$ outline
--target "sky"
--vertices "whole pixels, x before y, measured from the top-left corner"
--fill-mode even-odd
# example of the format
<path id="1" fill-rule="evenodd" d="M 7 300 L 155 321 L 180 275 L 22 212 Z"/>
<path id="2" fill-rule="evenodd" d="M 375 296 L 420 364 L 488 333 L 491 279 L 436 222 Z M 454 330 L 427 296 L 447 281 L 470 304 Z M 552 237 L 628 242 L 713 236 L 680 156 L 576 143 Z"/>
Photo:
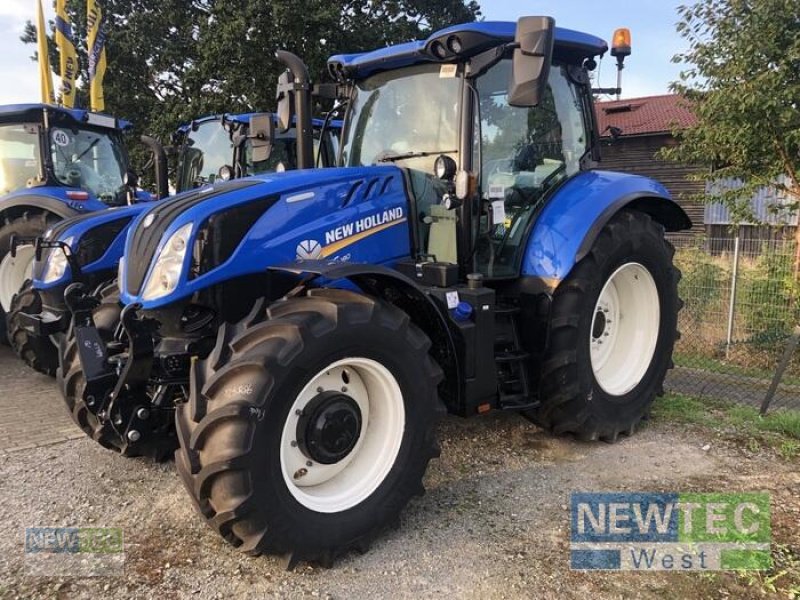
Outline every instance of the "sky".
<path id="1" fill-rule="evenodd" d="M 684 43 L 675 31 L 678 1 L 670 0 L 603 0 L 563 0 L 559 2 L 524 0 L 481 0 L 481 5 L 485 20 L 515 20 L 522 15 L 548 15 L 554 17 L 558 26 L 587 32 L 609 40 L 617 27 L 628 27 L 632 33 L 633 54 L 627 59 L 623 77 L 623 97 L 628 98 L 667 93 L 670 82 L 677 79 L 680 67 L 671 63 L 672 56 L 683 49 Z M 26 46 L 19 40 L 26 20 L 35 18 L 36 0 L 0 0 L 0 72 L 3 78 L 0 84 L 0 104 L 24 102 L 39 102 L 40 96 L 37 64 L 30 60 L 34 46 Z M 601 65 L 599 86 L 614 87 L 616 77 L 613 59 L 608 54 Z M 53 18 L 52 1 L 44 0 L 46 19 Z"/>

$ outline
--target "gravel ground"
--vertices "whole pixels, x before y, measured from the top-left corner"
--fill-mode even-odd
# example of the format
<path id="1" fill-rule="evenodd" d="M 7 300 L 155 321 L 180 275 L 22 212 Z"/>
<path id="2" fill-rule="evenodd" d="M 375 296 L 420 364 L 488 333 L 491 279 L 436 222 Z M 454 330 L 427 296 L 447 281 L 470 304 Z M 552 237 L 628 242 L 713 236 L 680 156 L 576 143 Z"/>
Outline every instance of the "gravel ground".
<path id="1" fill-rule="evenodd" d="M 228 546 L 195 515 L 171 463 L 157 465 L 138 459 L 124 459 L 84 438 L 0 456 L 0 598 L 300 598 L 443 598 L 732 597 L 764 597 L 733 575 L 630 573 L 582 573 L 569 571 L 569 495 L 570 491 L 645 490 L 705 491 L 768 490 L 773 493 L 775 541 L 799 546 L 797 524 L 800 519 L 800 478 L 796 465 L 762 454 L 753 455 L 706 432 L 655 422 L 633 437 L 612 445 L 579 443 L 569 439 L 550 437 L 515 415 L 501 414 L 473 420 L 447 419 L 441 428 L 442 458 L 432 463 L 426 479 L 428 493 L 405 509 L 400 529 L 386 532 L 365 555 L 350 554 L 329 570 L 304 564 L 288 573 L 278 557 L 247 557 Z M 26 574 L 23 554 L 25 526 L 114 526 L 124 530 L 126 559 L 123 577 L 49 579 Z"/>

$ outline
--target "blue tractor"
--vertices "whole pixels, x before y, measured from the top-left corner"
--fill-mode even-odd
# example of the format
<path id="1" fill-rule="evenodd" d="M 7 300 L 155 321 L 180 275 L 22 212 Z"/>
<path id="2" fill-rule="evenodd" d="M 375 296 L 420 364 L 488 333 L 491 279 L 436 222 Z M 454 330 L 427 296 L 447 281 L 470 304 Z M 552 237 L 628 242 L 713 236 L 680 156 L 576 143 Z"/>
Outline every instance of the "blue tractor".
<path id="1" fill-rule="evenodd" d="M 676 338 L 679 275 L 663 233 L 689 228 L 690 219 L 659 183 L 642 177 L 598 170 L 600 148 L 589 74 L 608 45 L 592 35 L 556 27 L 551 17 L 523 17 L 516 23 L 475 22 L 436 32 L 427 39 L 364 53 L 332 57 L 328 66 L 338 85 L 325 88 L 347 106 L 338 169 L 277 173 L 222 183 L 163 202 L 138 216 L 129 229 L 119 277 L 122 304 L 120 336 L 105 344 L 78 289 L 68 291 L 75 323 L 64 345 L 58 383 L 75 420 L 96 440 L 122 451 L 168 444 L 173 418 L 177 437 L 176 467 L 200 515 L 227 541 L 246 553 L 276 553 L 325 564 L 351 549 L 364 550 L 381 529 L 395 522 L 411 497 L 423 492 L 422 479 L 430 459 L 437 456 L 436 425 L 444 411 L 467 417 L 497 410 L 517 411 L 551 432 L 609 441 L 632 434 L 661 390 Z M 282 106 L 293 103 L 300 132 L 308 131 L 310 81 L 299 58 L 283 54 L 292 74 L 284 78 Z M 310 136 L 299 135 L 297 164 L 303 170 L 313 165 Z M 169 386 L 186 393 L 164 393 Z"/>
<path id="2" fill-rule="evenodd" d="M 180 192 L 214 182 L 218 179 L 227 180 L 260 173 L 294 169 L 296 153 L 296 132 L 293 126 L 285 131 L 273 131 L 277 124 L 277 115 L 273 115 L 273 130 L 252 121 L 260 115 L 252 114 L 225 114 L 204 117 L 183 125 L 173 134 L 171 148 L 175 155 L 176 169 L 175 180 L 176 190 Z M 331 119 L 312 119 L 315 154 L 321 167 L 335 164 L 342 121 Z M 269 141 L 268 151 L 259 156 L 258 136 L 251 135 L 252 127 L 261 128 L 261 138 Z"/>
<path id="3" fill-rule="evenodd" d="M 119 312 L 116 276 L 127 230 L 134 217 L 150 207 L 142 203 L 64 219 L 52 227 L 47 235 L 36 241 L 32 274 L 12 300 L 7 318 L 8 338 L 17 355 L 32 368 L 53 377 L 59 364 L 56 341 L 67 331 L 69 319 L 63 293 L 71 283 L 79 282 L 93 291 L 93 295 L 102 306 L 95 316 L 95 323 L 109 342 L 118 322 Z M 275 115 L 264 113 L 208 116 L 179 127 L 173 137 L 170 149 L 176 160 L 175 183 L 178 192 L 205 186 L 220 178 L 225 180 L 262 172 L 294 168 L 296 137 L 294 126 L 285 131 L 274 131 L 278 121 Z M 331 166 L 335 160 L 341 121 L 314 119 L 312 123 L 315 152 L 322 166 Z"/>
<path id="4" fill-rule="evenodd" d="M 150 194 L 136 189 L 136 178 L 131 170 L 122 134 L 132 126 L 128 123 L 106 115 L 42 104 L 0 105 L 0 340 L 5 341 L 6 313 L 10 310 L 14 296 L 30 278 L 34 252 L 33 245 L 26 243 L 10 253 L 11 243 L 14 238 L 29 240 L 41 235 L 55 223 L 66 218 L 111 207 L 152 199 Z M 157 156 L 163 152 L 154 139 L 143 137 L 144 141 Z M 157 183 L 166 184 L 166 172 L 156 173 Z M 166 194 L 162 184 L 158 194 Z"/>

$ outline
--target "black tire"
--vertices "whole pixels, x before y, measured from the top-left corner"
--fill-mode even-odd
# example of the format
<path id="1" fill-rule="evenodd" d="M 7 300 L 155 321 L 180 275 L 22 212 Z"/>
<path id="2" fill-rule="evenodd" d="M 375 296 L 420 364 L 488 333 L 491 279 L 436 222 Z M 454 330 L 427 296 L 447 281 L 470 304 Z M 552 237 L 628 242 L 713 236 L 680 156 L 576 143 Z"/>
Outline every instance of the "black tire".
<path id="1" fill-rule="evenodd" d="M 33 289 L 31 280 L 27 280 L 21 290 L 14 297 L 11 304 L 11 309 L 7 315 L 7 326 L 9 343 L 19 357 L 31 368 L 50 377 L 54 377 L 59 364 L 58 348 L 47 335 L 37 335 L 24 329 L 20 321 L 20 314 L 40 314 L 42 310 L 42 301 L 38 290 Z"/>
<path id="2" fill-rule="evenodd" d="M 672 263 L 674 248 L 664 237 L 664 228 L 645 214 L 632 211 L 621 211 L 604 227 L 588 255 L 579 262 L 554 293 L 551 315 L 548 350 L 543 360 L 540 388 L 541 407 L 525 414 L 542 427 L 556 434 L 569 433 L 585 440 L 616 441 L 620 434 L 632 435 L 640 421 L 646 417 L 656 396 L 663 394 L 663 382 L 667 372 L 672 366 L 672 350 L 677 337 L 677 315 L 682 305 L 677 289 L 680 272 Z M 610 395 L 600 386 L 594 374 L 590 353 L 590 339 L 595 308 L 602 289 L 606 282 L 619 267 L 630 262 L 638 263 L 647 269 L 656 285 L 660 306 L 659 330 L 654 353 L 645 373 L 630 391 L 620 395 Z"/>
<path id="3" fill-rule="evenodd" d="M 0 229 L 0 263 L 10 251 L 11 236 L 24 237 L 37 237 L 43 235 L 52 224 L 59 219 L 51 213 L 32 211 L 13 219 L 8 219 Z M 0 304 L 0 343 L 8 345 L 9 343 L 6 319 L 6 312 Z"/>
<path id="4" fill-rule="evenodd" d="M 76 338 L 71 327 L 62 342 L 60 350 L 60 365 L 57 371 L 57 383 L 72 419 L 85 434 L 105 448 L 116 451 L 126 457 L 144 456 L 159 462 L 170 458 L 177 445 L 172 419 L 151 417 L 156 422 L 166 422 L 167 424 L 150 433 L 137 443 L 131 443 L 114 427 L 106 420 L 102 420 L 89 409 L 83 398 L 83 392 L 86 382 L 78 355 Z M 95 294 L 102 302 L 93 312 L 93 320 L 104 342 L 111 342 L 120 319 L 121 307 L 119 301 L 119 291 L 116 281 L 98 287 Z"/>
<path id="5" fill-rule="evenodd" d="M 303 297 L 276 302 L 266 311 L 258 304 L 247 318 L 236 325 L 222 327 L 213 354 L 194 365 L 189 403 L 177 406 L 176 422 L 181 445 L 176 454 L 176 465 L 187 490 L 206 522 L 231 544 L 250 554 L 285 554 L 289 568 L 300 560 L 330 565 L 335 558 L 353 549 L 365 551 L 373 537 L 385 526 L 398 524 L 399 514 L 412 496 L 424 493 L 422 479 L 430 459 L 439 455 L 435 427 L 444 410 L 436 390 L 443 373 L 428 353 L 431 343 L 427 336 L 410 322 L 408 315 L 387 303 L 348 291 L 316 290 Z M 377 361 L 391 372 L 401 389 L 405 411 L 405 427 L 397 455 L 387 475 L 365 499 L 342 512 L 320 513 L 295 499 L 282 475 L 280 457 L 281 435 L 292 405 L 306 383 L 337 360 L 359 356 Z"/>

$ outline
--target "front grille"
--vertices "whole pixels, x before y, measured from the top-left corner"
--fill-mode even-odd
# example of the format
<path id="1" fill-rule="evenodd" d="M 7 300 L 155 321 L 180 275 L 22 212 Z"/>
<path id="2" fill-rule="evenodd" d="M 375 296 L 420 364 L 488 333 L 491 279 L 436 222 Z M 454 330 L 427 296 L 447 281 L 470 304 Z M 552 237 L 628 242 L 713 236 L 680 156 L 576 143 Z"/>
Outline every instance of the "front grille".
<path id="1" fill-rule="evenodd" d="M 201 203 L 226 193 L 258 185 L 260 181 L 236 180 L 217 185 L 211 190 L 195 190 L 168 200 L 160 202 L 152 209 L 144 214 L 156 217 L 148 228 L 141 227 L 142 220 L 133 234 L 127 267 L 127 288 L 129 294 L 138 295 L 144 283 L 144 278 L 150 265 L 153 260 L 160 241 L 169 226 L 180 214 Z"/>
<path id="2" fill-rule="evenodd" d="M 239 245 L 246 234 L 255 223 L 277 200 L 279 196 L 271 196 L 252 201 L 246 204 L 232 207 L 219 213 L 212 215 L 200 226 L 193 250 L 192 270 L 188 276 L 192 279 L 210 271 L 227 261 Z"/>
<path id="3" fill-rule="evenodd" d="M 96 261 L 102 257 L 116 238 L 129 224 L 133 217 L 127 216 L 110 222 L 105 223 L 86 232 L 80 239 L 76 253 L 78 262 L 82 267 L 90 264 Z"/>
<path id="4" fill-rule="evenodd" d="M 69 228 L 76 223 L 88 218 L 96 216 L 93 212 L 88 214 L 82 214 L 67 218 L 60 221 L 53 225 L 50 229 L 50 233 L 46 239 L 51 240 L 57 240 L 62 239 Z M 45 266 L 53 252 L 63 252 L 59 249 L 44 249 L 41 256 L 41 260 L 34 262 L 33 271 L 33 276 L 36 280 L 43 278 Z"/>

